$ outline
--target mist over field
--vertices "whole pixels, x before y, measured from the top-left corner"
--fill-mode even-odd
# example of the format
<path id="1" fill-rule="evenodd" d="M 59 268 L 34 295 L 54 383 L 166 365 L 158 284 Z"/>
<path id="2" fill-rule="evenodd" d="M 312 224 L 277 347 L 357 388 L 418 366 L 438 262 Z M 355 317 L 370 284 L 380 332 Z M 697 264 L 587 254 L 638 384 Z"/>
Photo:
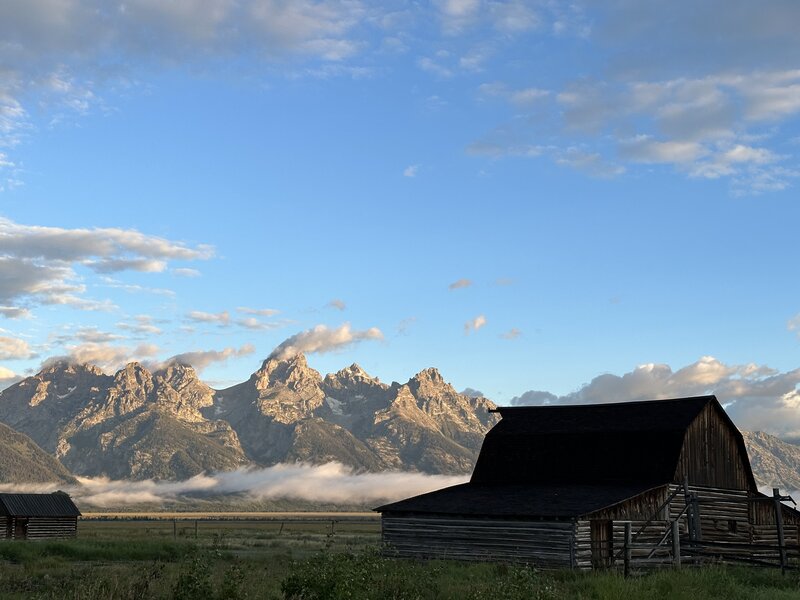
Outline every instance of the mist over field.
<path id="1" fill-rule="evenodd" d="M 104 477 L 90 478 L 78 478 L 79 485 L 69 486 L 54 484 L 0 484 L 0 492 L 50 492 L 60 489 L 69 493 L 80 507 L 106 508 L 148 504 L 156 505 L 190 496 L 199 496 L 235 494 L 253 500 L 272 500 L 283 499 L 336 504 L 356 504 L 392 501 L 468 481 L 469 475 L 449 476 L 397 471 L 374 473 L 358 473 L 341 463 L 331 462 L 324 465 L 296 464 L 280 464 L 261 469 L 240 469 L 233 471 L 197 475 L 184 481 L 162 481 L 148 480 L 140 481 L 112 480 Z"/>

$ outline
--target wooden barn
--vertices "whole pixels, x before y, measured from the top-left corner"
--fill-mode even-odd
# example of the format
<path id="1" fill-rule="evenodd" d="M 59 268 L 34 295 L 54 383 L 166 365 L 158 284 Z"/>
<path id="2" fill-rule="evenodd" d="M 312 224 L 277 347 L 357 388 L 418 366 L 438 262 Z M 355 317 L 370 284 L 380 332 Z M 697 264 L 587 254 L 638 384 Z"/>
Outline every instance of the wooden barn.
<path id="1" fill-rule="evenodd" d="M 788 551 L 800 549 L 800 513 L 761 493 L 757 489 L 742 436 L 714 396 L 626 403 L 498 408 L 502 419 L 487 433 L 470 482 L 378 507 L 382 517 L 382 538 L 387 551 L 399 556 L 525 562 L 545 567 L 586 569 L 628 566 L 633 561 L 640 565 L 689 562 L 707 559 L 751 560 L 786 565 Z"/>
<path id="2" fill-rule="evenodd" d="M 63 492 L 56 492 L 49 494 L 30 494 L 0 493 L 0 524 L 4 524 L 5 539 L 28 539 L 33 540 L 59 538 L 74 538 L 77 534 L 77 519 L 81 514 L 69 496 Z"/>

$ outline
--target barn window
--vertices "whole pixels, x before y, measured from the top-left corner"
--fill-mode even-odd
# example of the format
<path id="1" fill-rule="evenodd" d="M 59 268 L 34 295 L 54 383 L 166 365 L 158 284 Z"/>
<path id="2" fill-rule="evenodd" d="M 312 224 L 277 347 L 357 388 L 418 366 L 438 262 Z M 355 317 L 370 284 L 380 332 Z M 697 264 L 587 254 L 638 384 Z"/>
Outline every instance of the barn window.
<path id="1" fill-rule="evenodd" d="M 738 522 L 735 520 L 728 520 L 728 531 L 732 533 L 737 533 L 738 529 Z"/>

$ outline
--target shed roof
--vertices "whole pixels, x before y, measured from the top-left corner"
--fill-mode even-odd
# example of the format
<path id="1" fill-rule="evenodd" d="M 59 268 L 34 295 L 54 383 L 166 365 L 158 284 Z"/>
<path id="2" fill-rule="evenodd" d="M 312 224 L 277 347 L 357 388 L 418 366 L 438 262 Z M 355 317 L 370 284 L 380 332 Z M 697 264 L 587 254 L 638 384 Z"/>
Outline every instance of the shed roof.
<path id="1" fill-rule="evenodd" d="M 493 485 L 464 483 L 375 508 L 379 512 L 421 513 L 445 515 L 487 516 L 506 518 L 522 518 L 534 516 L 544 518 L 574 518 L 612 506 L 649 490 L 649 486 L 640 484 L 626 485 L 573 485 L 567 484 L 511 485 Z"/>
<path id="2" fill-rule="evenodd" d="M 67 493 L 59 492 L 49 494 L 22 494 L 0 493 L 0 514 L 7 516 L 20 517 L 76 517 L 82 515 Z"/>

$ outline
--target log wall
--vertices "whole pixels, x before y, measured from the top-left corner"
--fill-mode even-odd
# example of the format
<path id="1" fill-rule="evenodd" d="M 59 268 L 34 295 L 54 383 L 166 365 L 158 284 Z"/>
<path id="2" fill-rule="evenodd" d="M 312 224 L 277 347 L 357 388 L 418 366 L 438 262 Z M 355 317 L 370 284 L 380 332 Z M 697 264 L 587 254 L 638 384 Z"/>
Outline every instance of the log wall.
<path id="1" fill-rule="evenodd" d="M 573 564 L 575 545 L 575 524 L 570 521 L 528 521 L 422 516 L 393 516 L 386 514 L 382 517 L 382 538 L 387 552 L 396 556 L 407 557 L 531 563 L 538 566 L 552 568 L 570 568 Z"/>
<path id="2" fill-rule="evenodd" d="M 13 517 L 6 517 L 4 523 L 5 527 L 2 529 L 7 539 L 30 539 L 28 540 L 74 538 L 77 536 L 77 517 L 33 517 L 27 518 L 27 524 L 24 537 L 19 536 L 20 529 L 18 526 L 20 519 Z"/>

